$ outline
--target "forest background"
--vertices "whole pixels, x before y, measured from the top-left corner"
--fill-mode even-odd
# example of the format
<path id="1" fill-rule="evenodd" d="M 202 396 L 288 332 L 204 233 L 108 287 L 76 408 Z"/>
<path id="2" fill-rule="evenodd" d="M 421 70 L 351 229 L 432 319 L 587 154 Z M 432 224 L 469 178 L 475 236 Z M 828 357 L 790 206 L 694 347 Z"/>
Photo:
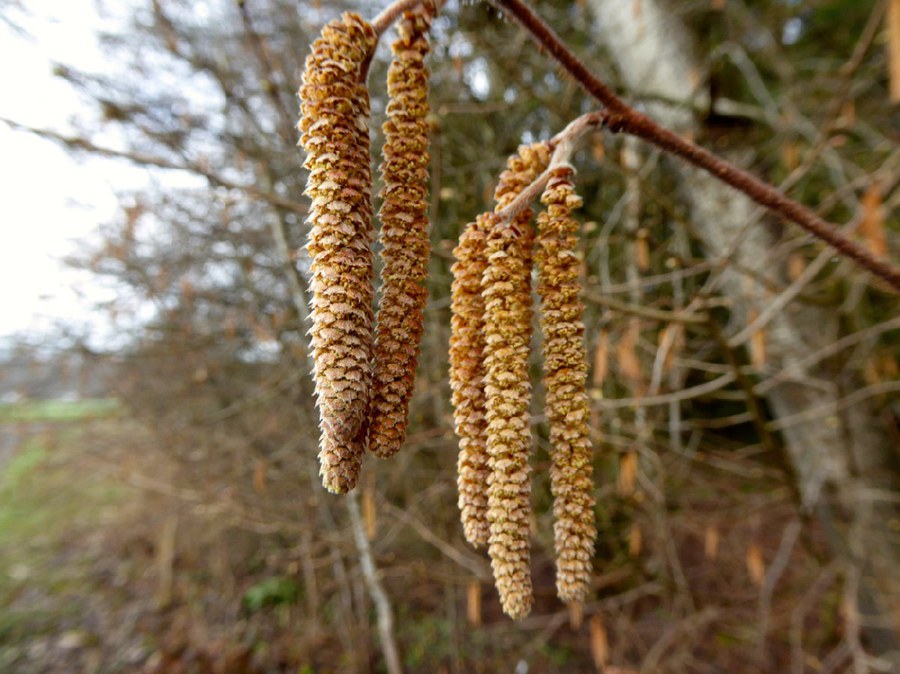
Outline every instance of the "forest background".
<path id="1" fill-rule="evenodd" d="M 327 495 L 319 482 L 309 357 L 302 154 L 296 146 L 297 90 L 304 57 L 322 25 L 347 8 L 374 16 L 373 2 L 135 2 L 126 30 L 102 38 L 111 67 L 93 74 L 60 62 L 54 74 L 74 87 L 89 108 L 77 135 L 16 125 L 80 154 L 111 157 L 151 172 L 151 186 L 120 195 L 121 214 L 102 226 L 102 242 L 69 260 L 117 293 L 98 310 L 121 319 L 114 346 L 78 343 L 60 355 L 22 345 L 8 356 L 3 378 L 25 398 L 3 406 L 0 556 L 9 570 L 1 580 L 0 663 L 8 671 L 250 672 L 389 671 L 392 643 L 406 671 L 419 672 L 783 672 L 892 671 L 900 651 L 900 519 L 897 514 L 900 304 L 891 289 L 794 226 L 766 214 L 729 188 L 640 142 L 598 130 L 575 155 L 581 219 L 599 535 L 591 600 L 574 612 L 555 600 L 546 429 L 540 385 L 534 387 L 534 612 L 516 624 L 501 614 L 486 558 L 463 542 L 456 504 L 456 449 L 447 376 L 451 252 L 464 225 L 487 207 L 504 160 L 522 143 L 548 138 L 597 104 L 534 47 L 524 32 L 485 3 L 447 3 L 433 29 L 430 298 L 407 445 L 390 463 L 368 458 L 356 499 Z M 844 0 L 587 0 L 533 5 L 600 78 L 664 124 L 779 187 L 882 257 L 897 251 L 900 190 L 900 3 Z M 381 146 L 388 38 L 371 67 L 373 149 Z M 61 393 L 29 385 L 48 379 L 112 400 L 44 401 Z"/>

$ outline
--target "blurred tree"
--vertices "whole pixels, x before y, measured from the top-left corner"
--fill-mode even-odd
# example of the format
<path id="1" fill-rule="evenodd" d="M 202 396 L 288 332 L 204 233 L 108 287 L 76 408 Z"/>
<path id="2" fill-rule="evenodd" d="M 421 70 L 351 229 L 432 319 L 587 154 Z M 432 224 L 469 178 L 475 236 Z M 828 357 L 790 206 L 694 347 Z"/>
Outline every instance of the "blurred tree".
<path id="1" fill-rule="evenodd" d="M 463 225 L 485 207 L 505 158 L 522 142 L 547 138 L 594 105 L 512 25 L 485 4 L 450 3 L 434 23 L 430 300 L 409 438 L 403 451 L 387 465 L 367 458 L 361 496 L 374 536 L 373 551 L 397 616 L 397 640 L 411 671 L 511 671 L 521 659 L 538 671 L 584 671 L 610 663 L 655 671 L 803 671 L 810 657 L 839 668 L 850 658 L 878 669 L 865 650 L 897 651 L 896 604 L 881 612 L 877 645 L 856 611 L 856 586 L 895 595 L 896 516 L 890 507 L 897 480 L 897 361 L 900 345 L 896 295 L 790 227 L 768 219 L 710 178 L 675 168 L 644 144 L 596 133 L 577 154 L 578 189 L 585 197 L 584 262 L 597 462 L 599 538 L 593 599 L 584 606 L 591 628 L 562 629 L 565 616 L 553 595 L 546 429 L 537 414 L 535 615 L 516 629 L 499 622 L 496 601 L 480 607 L 488 564 L 462 544 L 455 503 L 455 452 L 446 379 L 450 252 Z M 307 357 L 305 215 L 303 162 L 295 145 L 296 90 L 306 50 L 323 24 L 347 8 L 374 15 L 370 2 L 156 1 L 137 4 L 129 31 L 105 37 L 111 72 L 89 75 L 62 65 L 56 71 L 94 101 L 104 121 L 75 139 L 45 133 L 75 149 L 129 160 L 153 169 L 154 186 L 123 197 L 122 217 L 108 226 L 103 247 L 79 261 L 122 290 L 112 311 L 149 313 L 131 337 L 117 389 L 137 415 L 159 436 L 158 450 L 180 466 L 176 480 L 234 525 L 265 540 L 266 555 L 247 553 L 234 568 L 299 575 L 298 614 L 285 627 L 300 638 L 260 658 L 327 670 L 370 671 L 369 609 L 343 503 L 322 492 L 316 473 L 316 420 Z M 630 97 L 680 131 L 752 168 L 834 220 L 856 224 L 863 242 L 896 250 L 898 185 L 897 117 L 887 102 L 884 56 L 877 46 L 873 8 L 852 2 L 548 1 L 536 8 L 604 80 L 613 78 L 590 36 L 601 34 Z M 373 148 L 381 146 L 386 52 L 383 44 L 371 70 Z M 840 16 L 840 30 L 823 30 L 833 12 Z M 847 561 L 837 582 L 831 560 Z"/>

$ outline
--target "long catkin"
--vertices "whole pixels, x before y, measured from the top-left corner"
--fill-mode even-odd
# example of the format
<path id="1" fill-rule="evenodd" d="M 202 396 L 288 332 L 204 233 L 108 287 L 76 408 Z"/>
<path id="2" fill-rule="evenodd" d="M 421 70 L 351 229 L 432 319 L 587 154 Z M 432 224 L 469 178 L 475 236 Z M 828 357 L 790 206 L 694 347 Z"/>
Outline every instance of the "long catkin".
<path id="1" fill-rule="evenodd" d="M 531 388 L 528 365 L 530 350 L 532 305 L 531 284 L 533 233 L 530 223 L 531 211 L 526 209 L 509 222 L 501 222 L 494 218 L 486 242 L 487 266 L 482 279 L 482 293 L 485 309 L 485 348 L 486 444 L 489 472 L 487 488 L 488 496 L 489 550 L 495 582 L 504 611 L 515 620 L 529 615 L 533 601 L 530 568 L 530 549 L 531 491 L 529 457 L 532 441 L 530 429 Z M 520 147 L 518 154 L 510 158 L 495 193 L 496 207 L 502 209 L 543 171 L 549 160 L 549 149 L 545 143 Z"/>
<path id="2" fill-rule="evenodd" d="M 369 98 L 361 70 L 376 46 L 377 36 L 369 24 L 357 14 L 349 13 L 325 26 L 307 58 L 299 95 L 301 100 L 300 141 L 308 156 L 304 165 L 310 171 L 306 191 L 311 200 L 308 250 L 311 260 L 312 319 L 311 340 L 313 351 L 317 402 L 321 418 L 320 471 L 324 486 L 331 491 L 345 493 L 356 485 L 364 449 L 370 396 L 373 317 L 371 169 L 369 151 Z"/>
<path id="3" fill-rule="evenodd" d="M 566 602 L 583 601 L 590 587 L 592 560 L 596 535 L 592 473 L 592 451 L 588 429 L 589 402 L 586 390 L 587 363 L 584 342 L 583 304 L 580 298 L 580 262 L 576 254 L 578 224 L 571 212 L 581 206 L 581 200 L 574 192 L 571 167 L 564 165 L 553 170 L 541 199 L 546 208 L 538 215 L 537 264 L 539 271 L 538 293 L 541 299 L 541 326 L 543 334 L 543 351 L 546 411 L 550 426 L 551 464 L 551 489 L 554 499 L 554 537 L 557 573 L 557 593 Z"/>
<path id="4" fill-rule="evenodd" d="M 484 301 L 481 294 L 481 282 L 487 265 L 486 252 L 486 234 L 494 221 L 492 214 L 482 214 L 465 228 L 453 253 L 456 260 L 451 270 L 453 275 L 451 294 L 450 381 L 456 433 L 459 439 L 458 470 L 459 505 L 464 534 L 467 541 L 476 547 L 488 545 L 489 537 L 487 484 L 489 475 L 486 444 L 487 423 L 485 413 L 484 370 L 485 345 L 484 324 Z"/>
<path id="5" fill-rule="evenodd" d="M 385 138 L 381 168 L 383 179 L 383 203 L 380 211 L 383 272 L 382 290 L 377 319 L 369 449 L 380 458 L 388 458 L 399 450 L 406 437 L 409 403 L 414 387 L 419 346 L 424 328 L 424 311 L 428 294 L 423 284 L 426 279 L 430 248 L 427 213 L 429 141 L 428 71 L 424 61 L 429 51 L 428 35 L 433 15 L 433 7 L 422 5 L 405 13 L 397 26 L 399 37 L 392 45 L 393 59 L 388 72 L 388 119 L 383 126 Z"/>

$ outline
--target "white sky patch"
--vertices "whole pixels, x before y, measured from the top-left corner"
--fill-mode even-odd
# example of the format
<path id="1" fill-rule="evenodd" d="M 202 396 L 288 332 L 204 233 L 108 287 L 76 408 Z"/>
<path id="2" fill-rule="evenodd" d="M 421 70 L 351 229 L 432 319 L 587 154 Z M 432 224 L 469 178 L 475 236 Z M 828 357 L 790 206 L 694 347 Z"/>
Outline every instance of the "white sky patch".
<path id="1" fill-rule="evenodd" d="M 76 251 L 75 241 L 96 238 L 100 223 L 114 218 L 117 208 L 116 190 L 132 190 L 148 183 L 146 171 L 114 162 L 87 157 L 76 159 L 51 142 L 22 131 L 14 131 L 0 121 L 0 287 L 3 293 L 0 314 L 0 335 L 47 332 L 54 324 L 87 325 L 95 332 L 106 330 L 103 316 L 90 309 L 95 302 L 107 299 L 113 291 L 96 286 L 88 276 L 64 267 L 60 259 Z M 67 83 L 52 75 L 53 62 L 63 62 L 88 71 L 103 70 L 105 60 L 97 44 L 96 29 L 118 18 L 99 16 L 91 0 L 46 0 L 27 3 L 29 14 L 12 16 L 31 37 L 22 37 L 0 22 L 0 58 L 5 65 L 0 71 L 0 116 L 32 127 L 74 134 L 70 119 L 85 111 L 85 105 Z"/>

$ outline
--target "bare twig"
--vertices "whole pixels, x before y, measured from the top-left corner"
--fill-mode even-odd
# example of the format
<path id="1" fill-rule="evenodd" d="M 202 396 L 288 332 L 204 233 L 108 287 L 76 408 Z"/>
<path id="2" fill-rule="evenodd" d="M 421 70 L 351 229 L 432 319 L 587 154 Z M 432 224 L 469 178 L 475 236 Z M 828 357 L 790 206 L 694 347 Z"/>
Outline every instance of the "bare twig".
<path id="1" fill-rule="evenodd" d="M 271 100 L 280 118 L 280 135 L 286 140 L 291 140 L 294 132 L 294 123 L 293 116 L 288 110 L 282 98 L 274 79 L 276 72 L 269 58 L 265 43 L 255 28 L 245 2 L 240 2 L 239 9 L 245 30 L 250 40 L 253 50 L 264 72 L 264 89 Z"/>
<path id="2" fill-rule="evenodd" d="M 405 12 L 424 5 L 432 5 L 434 9 L 435 13 L 439 12 L 447 0 L 396 0 L 392 4 L 387 7 L 372 20 L 371 24 L 376 33 L 380 36 Z"/>
<path id="3" fill-rule="evenodd" d="M 801 531 L 802 525 L 800 520 L 793 520 L 786 527 L 774 559 L 766 574 L 760 595 L 759 608 L 759 628 L 758 645 L 760 656 L 765 659 L 766 641 L 769 623 L 771 604 L 775 588 L 780 578 L 786 570 L 797 539 Z"/>
<path id="4" fill-rule="evenodd" d="M 549 144 L 554 150 L 548 168 L 539 175 L 531 184 L 524 188 L 516 198 L 505 207 L 495 212 L 501 222 L 507 222 L 511 220 L 527 208 L 539 195 L 546 185 L 553 170 L 567 164 L 574 149 L 575 144 L 585 133 L 601 124 L 602 120 L 600 113 L 592 112 L 580 116 L 574 120 L 562 131 L 550 140 Z"/>
<path id="5" fill-rule="evenodd" d="M 240 191 L 270 204 L 305 216 L 308 210 L 305 205 L 260 189 L 252 185 L 245 185 L 228 180 L 197 164 L 182 164 L 162 157 L 131 151 L 114 149 L 98 145 L 84 138 L 65 135 L 55 131 L 35 128 L 0 117 L 0 121 L 17 130 L 24 131 L 60 143 L 70 149 L 78 151 L 83 151 L 108 158 L 123 159 L 141 166 L 183 171 L 196 174 L 206 178 L 209 183 L 219 187 Z"/>
<path id="6" fill-rule="evenodd" d="M 368 590 L 376 609 L 379 636 L 388 674 L 403 674 L 393 629 L 393 610 L 376 568 L 360 511 L 357 492 L 351 491 L 345 498 L 363 575 Z"/>
<path id="7" fill-rule="evenodd" d="M 849 408 L 868 398 L 884 394 L 900 392 L 900 381 L 885 381 L 856 390 L 843 398 L 807 409 L 802 412 L 769 421 L 766 425 L 770 431 L 779 430 L 795 425 L 836 415 L 842 410 Z"/>
<path id="8" fill-rule="evenodd" d="M 594 401 L 595 405 L 602 410 L 624 409 L 668 404 L 674 401 L 682 401 L 700 397 L 712 393 L 729 385 L 735 381 L 735 374 L 727 373 L 709 382 L 668 394 L 638 398 L 622 398 L 611 400 L 605 399 Z"/>
<path id="9" fill-rule="evenodd" d="M 471 573 L 481 581 L 491 580 L 491 572 L 489 567 L 481 558 L 468 555 L 449 544 L 433 533 L 425 524 L 408 512 L 389 503 L 385 503 L 387 511 L 416 531 L 422 539 L 431 544 L 447 557 Z"/>
<path id="10" fill-rule="evenodd" d="M 549 26 L 522 0 L 490 0 L 497 7 L 510 13 L 555 60 L 590 94 L 605 106 L 603 113 L 605 126 L 615 133 L 623 132 L 640 138 L 708 172 L 771 211 L 797 224 L 864 268 L 883 279 L 900 292 L 900 269 L 886 260 L 877 257 L 864 247 L 841 234 L 833 224 L 827 222 L 808 209 L 750 173 L 720 158 L 703 148 L 660 126 L 647 116 L 630 107 L 588 69 L 586 65 L 563 43 Z"/>

